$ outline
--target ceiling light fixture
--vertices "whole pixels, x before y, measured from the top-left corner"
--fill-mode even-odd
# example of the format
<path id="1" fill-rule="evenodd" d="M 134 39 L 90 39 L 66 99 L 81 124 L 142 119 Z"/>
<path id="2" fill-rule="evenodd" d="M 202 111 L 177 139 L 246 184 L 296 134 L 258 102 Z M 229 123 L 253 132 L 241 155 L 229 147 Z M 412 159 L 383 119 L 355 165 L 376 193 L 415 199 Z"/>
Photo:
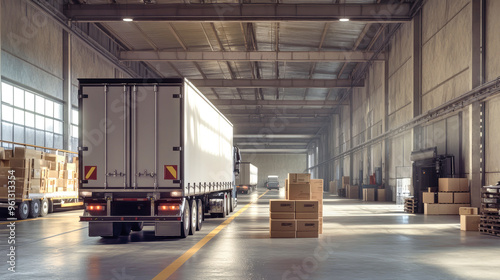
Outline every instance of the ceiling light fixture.
<path id="1" fill-rule="evenodd" d="M 340 18 L 339 21 L 342 22 L 348 22 L 349 20 L 349 18 Z"/>
<path id="2" fill-rule="evenodd" d="M 131 18 L 123 18 L 123 21 L 127 22 L 131 22 L 134 20 Z"/>

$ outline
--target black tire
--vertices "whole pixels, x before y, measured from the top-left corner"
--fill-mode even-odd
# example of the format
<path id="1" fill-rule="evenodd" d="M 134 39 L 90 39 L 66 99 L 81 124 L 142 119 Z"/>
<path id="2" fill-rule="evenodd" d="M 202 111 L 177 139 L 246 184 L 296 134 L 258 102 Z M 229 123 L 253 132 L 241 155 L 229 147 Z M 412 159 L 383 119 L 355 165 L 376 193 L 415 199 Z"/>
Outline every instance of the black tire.
<path id="1" fill-rule="evenodd" d="M 223 205 L 222 213 L 219 214 L 220 217 L 224 218 L 226 217 L 227 201 L 227 197 L 225 193 L 223 197 L 223 201 L 222 205 Z"/>
<path id="2" fill-rule="evenodd" d="M 190 206 L 187 200 L 184 204 L 183 218 L 183 222 L 181 222 L 181 238 L 185 238 L 189 235 L 190 225 Z"/>
<path id="3" fill-rule="evenodd" d="M 233 198 L 232 197 L 232 193 L 228 193 L 228 213 L 232 213 L 233 211 L 233 201 L 232 203 Z"/>
<path id="4" fill-rule="evenodd" d="M 49 212 L 49 200 L 46 198 L 41 201 L 40 214 L 40 216 L 43 217 L 47 216 Z"/>
<path id="5" fill-rule="evenodd" d="M 133 224 L 132 222 L 131 230 L 135 232 L 137 232 L 142 231 L 143 227 L 143 222 L 134 222 Z"/>
<path id="6" fill-rule="evenodd" d="M 226 205 L 225 210 L 226 216 L 230 214 L 230 210 L 231 198 L 231 193 L 227 193 L 226 196 Z"/>
<path id="7" fill-rule="evenodd" d="M 126 236 L 130 235 L 131 227 L 132 229 L 132 224 L 130 223 L 121 223 L 121 231 L 119 235 L 124 236 Z"/>
<path id="8" fill-rule="evenodd" d="M 29 215 L 30 218 L 36 218 L 39 216 L 40 212 L 41 205 L 40 200 L 36 199 L 33 199 L 30 204 L 30 208 Z"/>
<path id="9" fill-rule="evenodd" d="M 197 200 L 197 207 L 198 211 L 197 216 L 196 230 L 198 231 L 201 230 L 202 226 L 204 213 L 203 210 L 203 205 L 201 199 Z"/>
<path id="10" fill-rule="evenodd" d="M 26 201 L 19 203 L 17 208 L 16 211 L 16 215 L 17 219 L 22 220 L 27 219 L 30 211 L 29 203 Z"/>
<path id="11" fill-rule="evenodd" d="M 49 209 L 48 213 L 53 213 L 54 211 L 54 203 L 52 199 L 49 199 L 49 206 L 48 211 Z"/>
<path id="12" fill-rule="evenodd" d="M 190 222 L 189 235 L 194 235 L 194 234 L 196 230 L 198 218 L 197 213 L 198 215 L 198 209 L 196 201 L 194 199 L 190 201 Z"/>

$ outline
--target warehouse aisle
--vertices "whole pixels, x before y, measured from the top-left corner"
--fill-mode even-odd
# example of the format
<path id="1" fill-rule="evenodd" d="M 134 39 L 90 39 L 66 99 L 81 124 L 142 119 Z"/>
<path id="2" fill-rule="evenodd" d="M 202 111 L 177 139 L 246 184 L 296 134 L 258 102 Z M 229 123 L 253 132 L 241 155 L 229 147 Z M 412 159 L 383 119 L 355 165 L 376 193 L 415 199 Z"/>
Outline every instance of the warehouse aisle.
<path id="1" fill-rule="evenodd" d="M 499 279 L 500 273 L 487 265 L 500 262 L 500 239 L 473 232 L 459 232 L 458 216 L 434 216 L 410 215 L 402 212 L 396 205 L 388 203 L 363 203 L 357 200 L 347 200 L 324 194 L 324 234 L 317 239 L 269 239 L 268 200 L 283 197 L 284 193 L 270 191 L 249 207 L 193 254 L 184 264 L 174 271 L 170 279 L 477 279 L 478 274 L 483 279 Z M 146 231 L 115 239 L 89 238 L 85 223 L 79 223 L 77 218 L 81 211 L 55 213 L 45 218 L 18 222 L 16 226 L 17 264 L 15 278 L 0 272 L 0 279 L 53 279 L 152 279 L 221 224 L 225 219 L 206 219 L 203 229 L 187 239 L 167 238 L 155 238 L 153 231 Z M 265 191 L 261 190 L 249 195 L 239 195 L 238 211 Z M 1 251 L 6 253 L 8 232 L 3 221 L 0 229 Z M 2 270 L 7 268 L 2 262 Z"/>

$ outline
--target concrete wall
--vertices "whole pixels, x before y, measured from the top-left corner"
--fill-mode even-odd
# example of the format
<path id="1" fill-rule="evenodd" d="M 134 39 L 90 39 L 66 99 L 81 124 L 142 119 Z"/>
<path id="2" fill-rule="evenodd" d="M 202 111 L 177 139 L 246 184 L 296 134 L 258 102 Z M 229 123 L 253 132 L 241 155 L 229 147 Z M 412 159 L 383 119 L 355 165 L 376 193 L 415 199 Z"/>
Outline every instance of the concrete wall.
<path id="1" fill-rule="evenodd" d="M 242 161 L 246 162 L 250 162 L 258 168 L 258 187 L 264 187 L 268 175 L 279 175 L 280 186 L 285 186 L 285 181 L 288 173 L 303 173 L 307 166 L 307 159 L 306 154 L 242 154 Z"/>
<path id="2" fill-rule="evenodd" d="M 70 69 L 65 69 L 63 61 L 64 45 L 63 29 L 48 15 L 30 5 L 25 1 L 1 0 L 1 61 L 0 59 L 2 81 L 7 81 L 19 86 L 62 102 L 67 102 L 64 93 L 64 76 L 65 72 L 71 77 L 72 95 L 70 104 L 74 106 L 78 105 L 77 92 L 78 78 L 102 78 L 129 77 L 101 55 L 86 44 L 75 37 L 70 36 L 69 50 L 71 64 Z M 64 123 L 69 122 L 64 115 Z"/>
<path id="3" fill-rule="evenodd" d="M 377 64 L 372 65 L 365 81 L 365 88 L 354 90 L 352 96 L 352 127 L 351 127 L 349 107 L 344 106 L 341 116 L 341 125 L 330 128 L 340 135 L 350 136 L 352 132 L 354 146 L 374 137 L 385 130 L 385 119 L 389 129 L 399 126 L 414 118 L 414 102 L 422 102 L 422 114 L 472 90 L 471 70 L 472 52 L 472 4 L 470 0 L 428 0 L 422 10 L 422 29 L 420 45 L 415 46 L 415 21 L 403 24 L 392 39 L 388 51 L 387 70 Z M 471 145 L 477 145 L 481 143 L 471 143 L 471 125 L 480 125 L 470 123 L 471 112 L 468 108 L 437 120 L 431 120 L 422 127 L 422 134 L 417 138 L 412 129 L 386 140 L 387 145 L 378 143 L 345 157 L 343 163 L 339 159 L 330 168 L 343 165 L 344 175 L 352 174 L 351 182 L 356 183 L 359 179 L 358 173 L 360 169 L 367 170 L 363 175 L 367 176 L 381 162 L 387 166 L 387 172 L 384 176 L 384 181 L 394 192 L 397 179 L 411 177 L 411 166 L 410 155 L 414 147 L 438 147 L 438 154 L 451 154 L 455 156 L 455 171 L 458 176 L 470 178 L 472 157 L 477 155 L 470 155 Z M 496 147 L 500 134 L 494 125 L 500 108 L 500 97 L 494 97 L 485 102 L 486 184 L 493 184 L 500 179 L 500 151 Z M 486 26 L 485 65 L 485 81 L 491 81 L 500 76 L 500 52 L 498 48 L 500 41 L 497 31 L 500 27 L 500 1 L 487 0 L 486 5 Z M 421 47 L 422 62 L 421 95 L 414 95 L 415 85 L 415 69 L 419 69 L 413 51 Z M 343 152 L 350 148 L 349 137 L 345 137 L 334 145 L 344 147 Z M 385 116 L 385 99 L 384 90 L 387 95 L 387 113 Z M 386 80 L 387 88 L 382 86 Z M 381 128 L 376 124 L 380 120 Z M 340 152 L 338 148 L 333 156 Z M 416 138 L 419 142 L 414 144 Z"/>
<path id="4" fill-rule="evenodd" d="M 54 97 L 58 99 L 62 99 L 63 92 L 62 75 L 62 30 L 52 19 L 41 12 L 33 8 L 24 1 L 8 1 L 2 0 L 2 12 L 1 16 L 2 26 L 1 34 L 2 38 L 2 78 L 7 79 L 37 92 L 41 93 Z"/>
<path id="5" fill-rule="evenodd" d="M 485 145 L 486 175 L 486 185 L 495 184 L 500 180 L 500 149 L 497 148 L 498 139 L 500 139 L 500 132 L 497 128 L 498 113 L 500 108 L 500 96 L 488 101 L 485 103 L 486 119 Z M 498 36 L 498 30 L 500 30 L 500 18 L 498 15 L 500 11 L 500 1 L 488 0 L 486 3 L 486 22 L 487 26 L 486 31 L 486 56 L 485 71 L 486 81 L 491 81 L 497 79 L 500 75 L 500 53 L 499 49 L 500 41 L 500 36 Z"/>

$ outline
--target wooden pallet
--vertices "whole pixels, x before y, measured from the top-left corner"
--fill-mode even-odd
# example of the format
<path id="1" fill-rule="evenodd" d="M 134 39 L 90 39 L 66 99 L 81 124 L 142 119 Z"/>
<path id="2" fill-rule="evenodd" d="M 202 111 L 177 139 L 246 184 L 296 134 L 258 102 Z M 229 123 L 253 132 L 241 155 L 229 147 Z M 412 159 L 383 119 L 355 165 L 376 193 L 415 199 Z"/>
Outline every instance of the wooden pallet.
<path id="1" fill-rule="evenodd" d="M 483 208 L 483 213 L 480 218 L 479 230 L 481 233 L 490 235 L 495 236 L 500 236 L 500 215 L 496 214 L 491 214 L 485 213 Z"/>
<path id="2" fill-rule="evenodd" d="M 404 212 L 413 214 L 417 213 L 418 205 L 418 201 L 414 198 L 406 198 L 405 201 L 404 208 Z"/>

